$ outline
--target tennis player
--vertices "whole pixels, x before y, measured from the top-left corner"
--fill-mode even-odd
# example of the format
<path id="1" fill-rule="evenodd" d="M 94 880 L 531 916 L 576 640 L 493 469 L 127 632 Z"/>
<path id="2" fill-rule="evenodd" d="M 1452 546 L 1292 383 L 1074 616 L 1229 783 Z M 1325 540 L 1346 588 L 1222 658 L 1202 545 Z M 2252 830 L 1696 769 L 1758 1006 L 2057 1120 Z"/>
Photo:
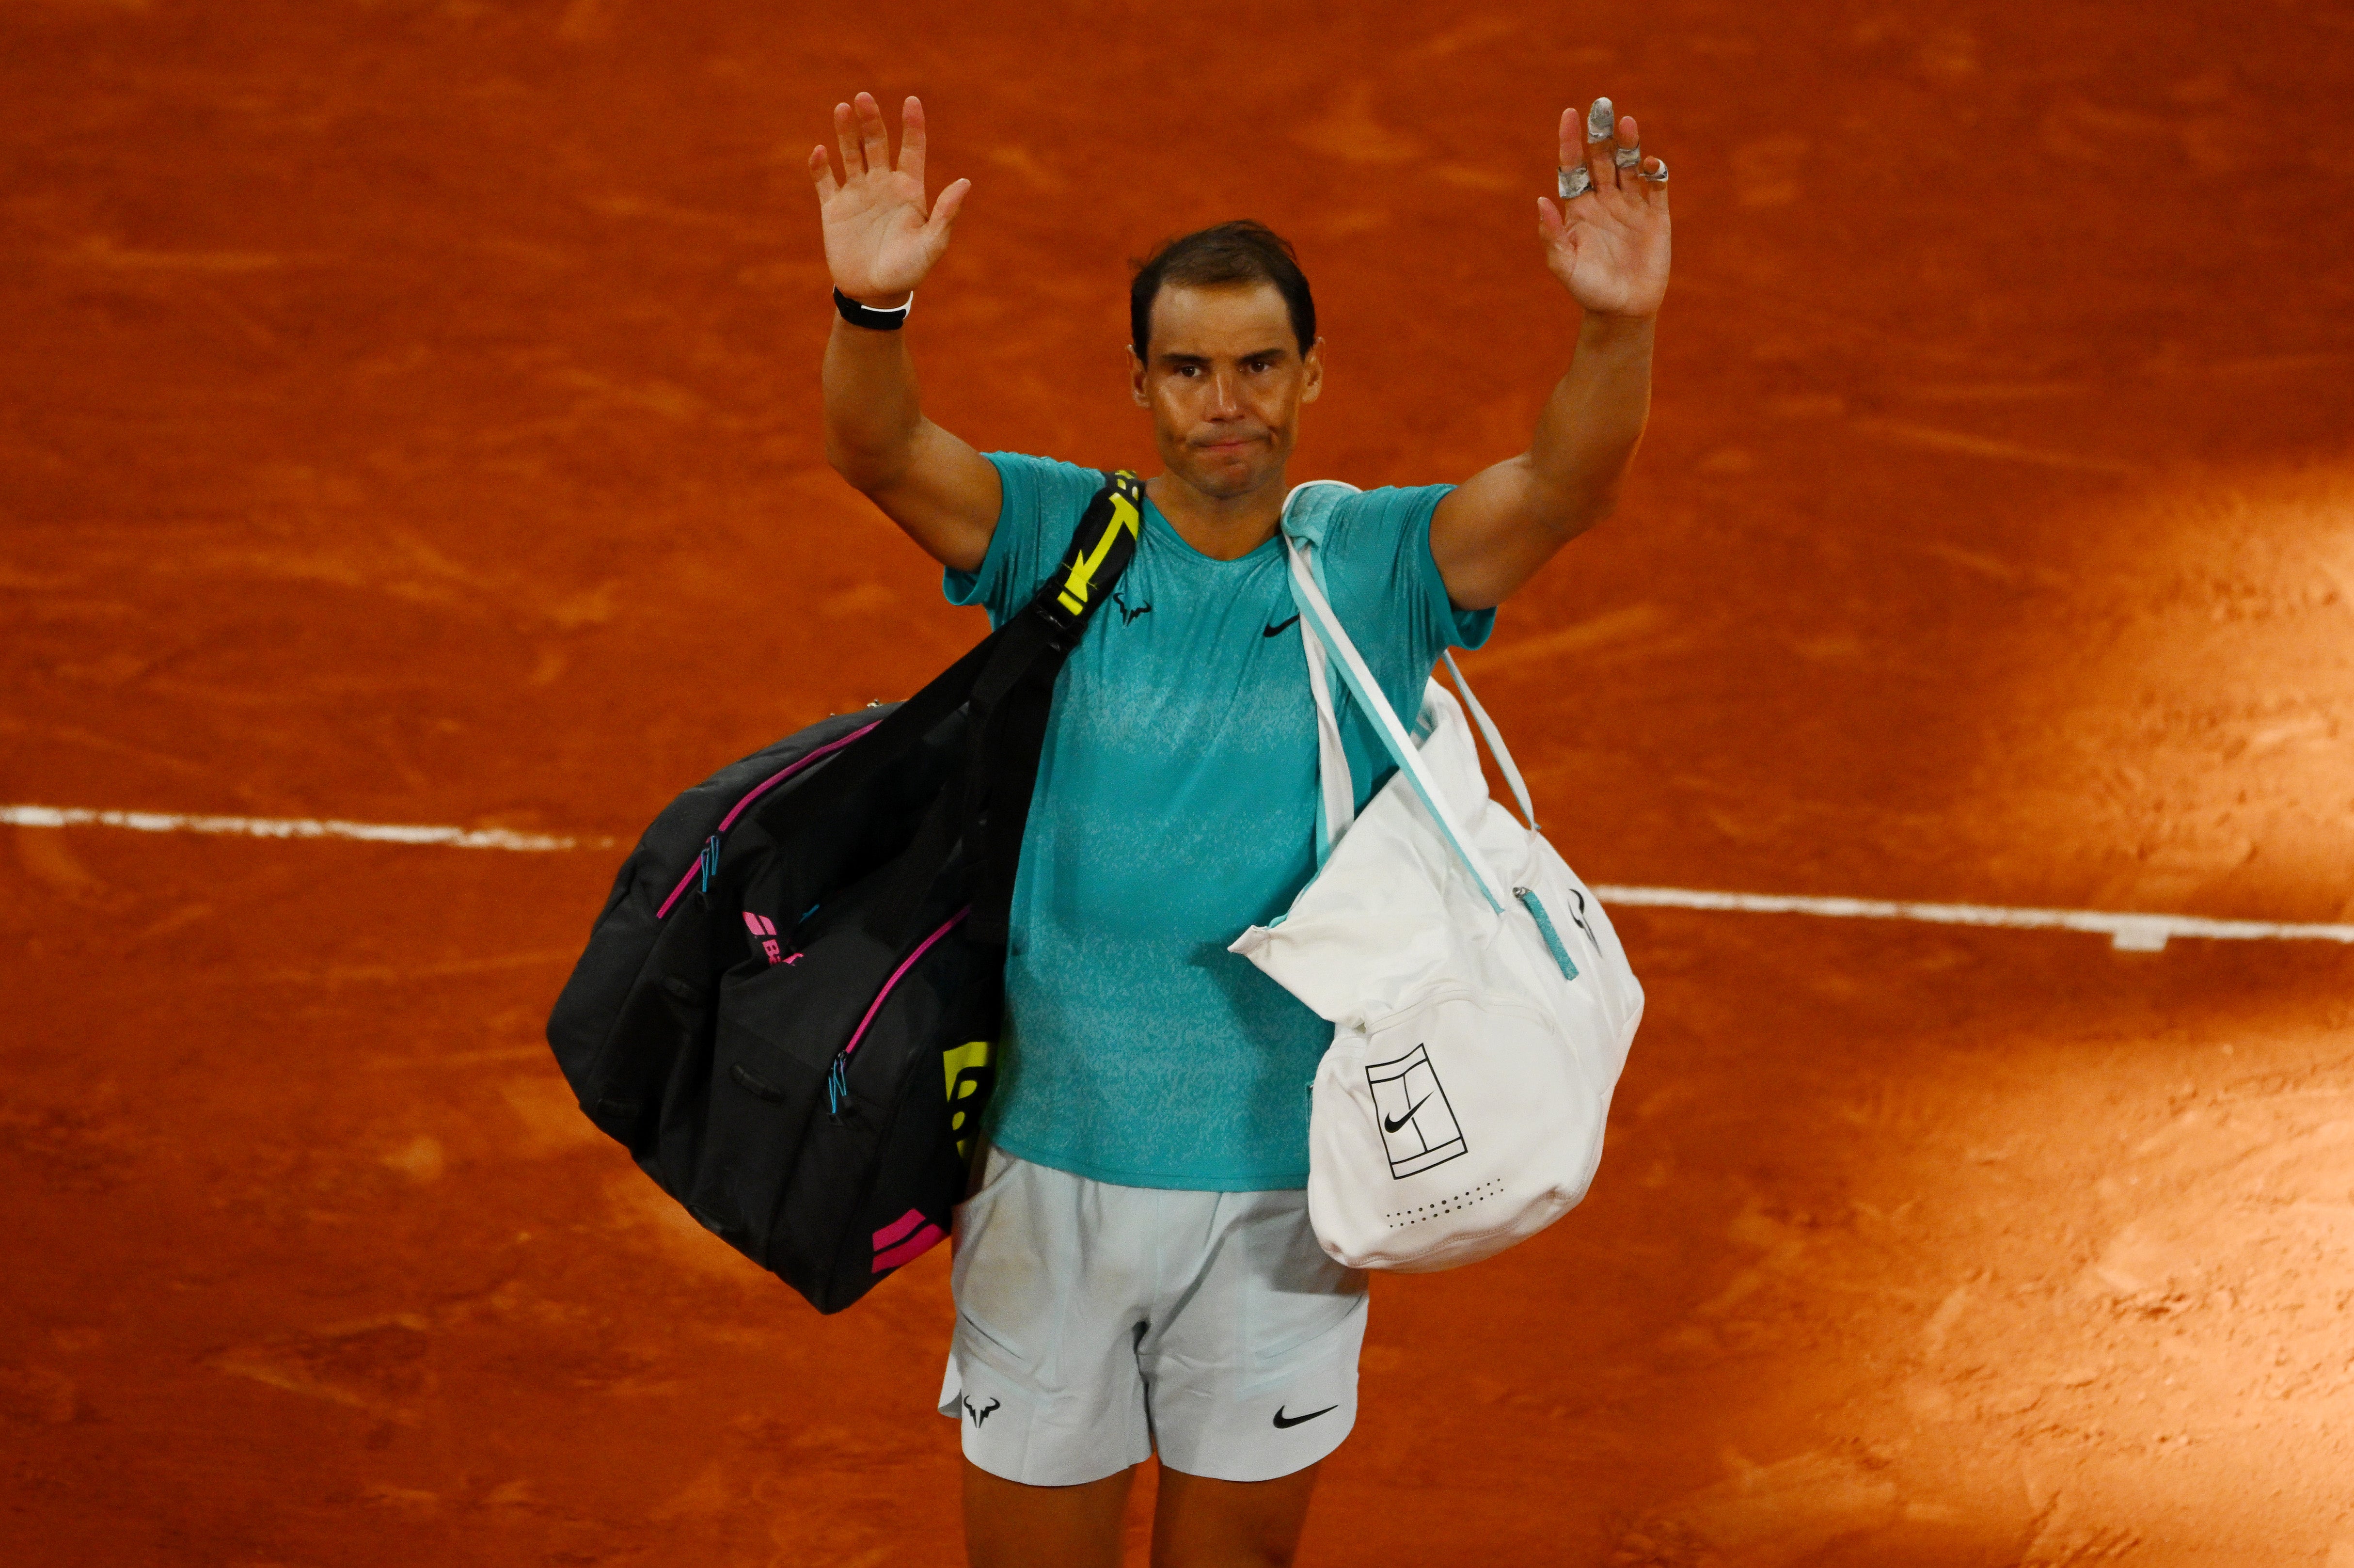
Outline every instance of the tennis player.
<path id="1" fill-rule="evenodd" d="M 1306 1215 L 1308 1088 L 1331 1028 L 1225 946 L 1283 911 L 1314 870 L 1317 740 L 1302 646 L 1278 533 L 1300 415 L 1324 387 L 1313 298 L 1289 246 L 1259 224 L 1235 221 L 1165 243 L 1131 281 L 1129 390 L 1151 419 L 1160 457 L 1132 564 L 1061 673 L 1011 910 L 1004 1053 L 978 1184 L 956 1218 L 956 1321 L 939 1410 L 961 1423 L 967 1547 L 976 1568 L 1094 1568 L 1119 1562 L 1123 1505 L 1137 1465 L 1157 1452 L 1162 1465 L 1151 1554 L 1157 1568 L 1291 1563 L 1319 1465 L 1352 1427 L 1367 1286 L 1320 1251 Z M 1608 515 L 1646 422 L 1655 323 L 1670 271 L 1667 170 L 1606 100 L 1560 120 L 1557 196 L 1537 199 L 1541 257 L 1582 313 L 1574 358 L 1544 406 L 1529 448 L 1461 482 L 1350 495 L 1333 512 L 1321 552 L 1331 599 L 1397 711 L 1412 715 L 1439 652 L 1484 641 L 1498 606 L 1568 541 Z M 880 107 L 866 93 L 833 110 L 840 170 L 823 145 L 811 154 L 838 315 L 822 362 L 827 456 L 837 471 L 945 567 L 949 599 L 1018 613 L 1053 567 L 1100 474 L 1039 456 L 980 452 L 923 416 L 907 330 L 913 294 L 942 255 L 970 185 L 960 178 L 927 204 L 927 123 L 918 100 L 906 100 L 896 163 Z M 1345 734 L 1361 810 L 1390 769 L 1374 732 L 1352 712 Z"/>

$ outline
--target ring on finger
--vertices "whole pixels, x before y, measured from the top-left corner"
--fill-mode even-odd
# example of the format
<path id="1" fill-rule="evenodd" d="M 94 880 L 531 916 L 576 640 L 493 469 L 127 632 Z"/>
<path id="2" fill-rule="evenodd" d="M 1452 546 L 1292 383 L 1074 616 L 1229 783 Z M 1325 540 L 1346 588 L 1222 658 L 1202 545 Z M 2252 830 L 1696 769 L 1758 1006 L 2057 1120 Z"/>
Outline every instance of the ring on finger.
<path id="1" fill-rule="evenodd" d="M 1620 170 L 1639 169 L 1644 156 L 1638 143 L 1634 147 L 1614 146 L 1612 154 L 1615 166 Z"/>
<path id="2" fill-rule="evenodd" d="M 1590 173 L 1583 164 L 1575 166 L 1560 168 L 1557 172 L 1557 189 L 1560 199 L 1566 202 L 1588 192 L 1593 187 Z"/>
<path id="3" fill-rule="evenodd" d="M 1669 180 L 1669 169 L 1664 160 L 1654 156 L 1650 161 L 1658 165 L 1656 171 L 1642 169 L 1638 171 L 1639 177 L 1659 184 L 1666 184 Z"/>

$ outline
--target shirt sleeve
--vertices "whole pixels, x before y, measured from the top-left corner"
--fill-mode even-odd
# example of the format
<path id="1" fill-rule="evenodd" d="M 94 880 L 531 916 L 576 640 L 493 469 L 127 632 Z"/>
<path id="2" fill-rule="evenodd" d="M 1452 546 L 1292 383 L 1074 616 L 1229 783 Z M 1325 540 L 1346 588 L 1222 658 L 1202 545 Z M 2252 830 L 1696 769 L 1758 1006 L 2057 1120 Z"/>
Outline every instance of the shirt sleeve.
<path id="1" fill-rule="evenodd" d="M 1026 605 L 1058 562 L 1083 510 L 1103 482 L 1098 471 L 1048 458 L 1005 452 L 983 454 L 999 471 L 1002 494 L 1001 509 L 983 562 L 975 572 L 945 571 L 942 588 L 949 602 L 957 606 L 984 605 L 993 626 L 1002 623 Z"/>
<path id="2" fill-rule="evenodd" d="M 1437 503 L 1454 486 L 1436 485 L 1408 488 L 1383 488 L 1347 498 L 1328 535 L 1328 569 L 1344 623 L 1385 628 L 1404 633 L 1409 648 L 1405 662 L 1426 672 L 1448 647 L 1478 649 L 1490 638 L 1495 623 L 1495 609 L 1458 610 L 1452 606 L 1430 546 L 1430 524 Z"/>

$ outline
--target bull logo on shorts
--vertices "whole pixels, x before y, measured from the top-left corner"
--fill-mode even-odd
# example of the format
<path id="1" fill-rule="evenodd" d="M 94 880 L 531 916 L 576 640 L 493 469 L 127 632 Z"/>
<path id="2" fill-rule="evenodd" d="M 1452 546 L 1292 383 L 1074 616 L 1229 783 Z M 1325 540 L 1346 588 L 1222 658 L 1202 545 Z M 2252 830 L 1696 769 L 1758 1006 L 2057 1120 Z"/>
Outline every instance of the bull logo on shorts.
<path id="1" fill-rule="evenodd" d="M 984 1424 L 987 1417 L 1001 1406 L 1002 1402 L 992 1396 L 984 1406 L 976 1407 L 968 1394 L 962 1398 L 963 1409 L 972 1419 L 977 1430 Z"/>

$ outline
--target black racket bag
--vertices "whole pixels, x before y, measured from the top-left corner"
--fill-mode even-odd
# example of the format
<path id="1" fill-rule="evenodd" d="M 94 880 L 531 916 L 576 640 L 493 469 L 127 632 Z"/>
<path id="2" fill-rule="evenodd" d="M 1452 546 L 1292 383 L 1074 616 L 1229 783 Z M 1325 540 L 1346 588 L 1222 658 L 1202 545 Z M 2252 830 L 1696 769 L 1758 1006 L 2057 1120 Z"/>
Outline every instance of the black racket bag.
<path id="1" fill-rule="evenodd" d="M 965 1187 L 971 1141 L 994 1078 L 1008 910 L 1056 673 L 1134 550 L 1140 520 L 1141 485 L 1127 472 L 1110 476 L 1086 510 L 1063 562 L 1031 603 L 907 702 L 828 718 L 729 767 L 679 797 L 651 825 L 625 863 L 547 1024 L 548 1040 L 584 1111 L 701 1224 L 832 1313 L 944 1238 Z"/>

